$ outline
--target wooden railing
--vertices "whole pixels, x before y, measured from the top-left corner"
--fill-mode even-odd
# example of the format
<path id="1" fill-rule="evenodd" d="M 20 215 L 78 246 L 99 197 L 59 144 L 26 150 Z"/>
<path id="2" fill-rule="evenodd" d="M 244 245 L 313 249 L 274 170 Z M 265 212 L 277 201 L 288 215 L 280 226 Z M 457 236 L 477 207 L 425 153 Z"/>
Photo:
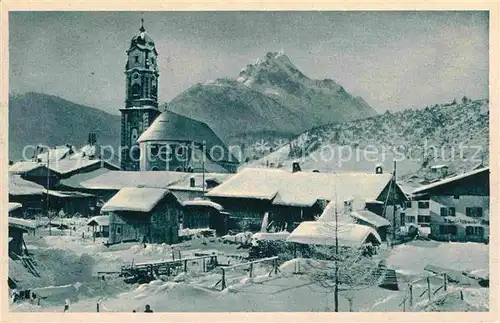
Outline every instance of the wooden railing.
<path id="1" fill-rule="evenodd" d="M 227 289 L 227 279 L 226 275 L 227 271 L 240 267 L 244 267 L 248 266 L 248 277 L 253 279 L 254 265 L 259 263 L 272 261 L 272 268 L 268 275 L 270 277 L 273 273 L 276 274 L 280 271 L 278 267 L 278 262 L 279 256 L 275 256 L 273 257 L 265 258 L 252 261 L 233 265 L 224 267 L 220 267 L 222 276 L 220 280 L 213 286 L 216 287 L 220 284 L 221 286 L 221 290 Z"/>

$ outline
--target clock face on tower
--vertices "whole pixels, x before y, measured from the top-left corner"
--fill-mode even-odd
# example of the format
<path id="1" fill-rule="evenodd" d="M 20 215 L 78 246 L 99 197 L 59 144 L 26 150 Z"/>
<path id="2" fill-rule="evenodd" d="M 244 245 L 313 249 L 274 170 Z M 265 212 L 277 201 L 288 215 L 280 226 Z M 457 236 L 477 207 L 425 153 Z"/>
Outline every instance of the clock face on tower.
<path id="1" fill-rule="evenodd" d="M 136 142 L 138 138 L 138 132 L 136 128 L 133 128 L 131 132 L 131 145 L 134 145 Z"/>

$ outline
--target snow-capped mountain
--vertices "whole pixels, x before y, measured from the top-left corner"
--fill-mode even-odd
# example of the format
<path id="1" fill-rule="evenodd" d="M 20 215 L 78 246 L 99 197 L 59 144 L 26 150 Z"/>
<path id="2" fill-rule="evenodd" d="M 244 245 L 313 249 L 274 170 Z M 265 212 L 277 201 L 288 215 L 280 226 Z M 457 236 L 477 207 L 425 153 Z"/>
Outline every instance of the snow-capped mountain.
<path id="1" fill-rule="evenodd" d="M 387 171 L 392 171 L 394 160 L 398 161 L 398 178 L 407 178 L 411 175 L 416 175 L 422 179 L 433 178 L 431 166 L 444 165 L 449 166 L 449 174 L 468 171 L 480 165 L 489 165 L 489 100 L 470 100 L 464 97 L 460 103 L 437 104 L 418 110 L 410 109 L 395 113 L 386 112 L 377 116 L 356 121 L 326 125 L 308 130 L 287 143 L 282 144 L 279 150 L 272 151 L 259 160 L 249 162 L 246 166 L 274 167 L 290 169 L 293 161 L 299 161 L 303 170 L 318 170 L 323 172 L 340 171 L 362 171 L 371 172 L 378 163 Z"/>
<path id="2" fill-rule="evenodd" d="M 219 79 L 202 84 L 196 84 L 175 98 L 167 105 L 167 109 L 207 123 L 215 130 L 217 134 L 226 140 L 239 137 L 253 133 L 274 132 L 287 136 L 294 135 L 313 127 L 335 122 L 342 122 L 376 115 L 376 111 L 363 100 L 347 93 L 343 87 L 331 79 L 319 80 L 310 79 L 299 70 L 283 52 L 267 53 L 263 59 L 249 65 L 242 69 L 236 79 Z"/>

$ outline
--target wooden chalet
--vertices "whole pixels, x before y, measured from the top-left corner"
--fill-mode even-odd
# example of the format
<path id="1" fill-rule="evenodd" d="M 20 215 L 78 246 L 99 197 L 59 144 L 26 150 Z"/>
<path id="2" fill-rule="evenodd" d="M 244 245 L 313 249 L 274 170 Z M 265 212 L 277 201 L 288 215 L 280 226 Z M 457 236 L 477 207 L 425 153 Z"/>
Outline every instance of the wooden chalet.
<path id="1" fill-rule="evenodd" d="M 489 167 L 483 167 L 478 169 L 441 180 L 418 188 L 412 192 L 412 196 L 416 199 L 423 199 L 428 201 L 427 206 L 430 217 L 430 238 L 447 241 L 465 241 L 488 242 L 489 238 L 490 196 L 490 183 L 489 179 L 490 173 Z"/>
<path id="2" fill-rule="evenodd" d="M 178 220 L 182 215 L 182 207 L 177 200 L 168 190 L 159 188 L 144 188 L 131 187 L 122 189 L 107 202 L 104 205 L 101 210 L 101 214 L 105 215 L 109 215 L 109 243 L 112 244 L 129 241 L 134 241 L 154 243 L 162 243 L 173 244 L 178 242 L 178 237 L 179 225 Z"/>

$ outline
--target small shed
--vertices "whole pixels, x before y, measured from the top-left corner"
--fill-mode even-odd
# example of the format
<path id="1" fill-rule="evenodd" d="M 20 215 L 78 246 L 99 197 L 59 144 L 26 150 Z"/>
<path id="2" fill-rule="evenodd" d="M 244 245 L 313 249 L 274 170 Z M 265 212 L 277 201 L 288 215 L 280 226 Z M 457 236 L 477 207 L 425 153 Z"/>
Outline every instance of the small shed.
<path id="1" fill-rule="evenodd" d="M 223 208 L 220 204 L 208 200 L 200 199 L 196 199 L 183 202 L 181 203 L 184 207 L 182 220 L 183 228 L 189 228 L 193 229 L 202 228 L 209 228 L 215 230 L 218 236 L 224 236 L 227 232 L 227 222 L 228 218 Z"/>
<path id="2" fill-rule="evenodd" d="M 99 216 L 95 216 L 89 219 L 87 223 L 87 225 L 92 227 L 93 229 L 93 237 L 109 237 L 109 216 L 103 215 Z"/>
<path id="3" fill-rule="evenodd" d="M 178 242 L 178 231 L 179 229 L 178 220 L 182 213 L 182 207 L 176 198 L 167 189 L 138 187 L 127 187 L 122 189 L 115 195 L 101 208 L 101 215 L 109 215 L 109 238 L 108 240 L 110 244 L 128 241 L 137 241 L 155 243 L 162 243 L 173 244 Z"/>
<path id="4" fill-rule="evenodd" d="M 387 233 L 389 228 L 391 224 L 387 219 L 380 216 L 370 211 L 366 210 L 359 210 L 350 213 L 351 217 L 355 219 L 358 224 L 365 225 L 369 226 L 376 230 L 380 237 L 382 241 L 386 240 Z"/>
<path id="5" fill-rule="evenodd" d="M 288 236 L 287 241 L 301 244 L 314 245 L 335 245 L 335 222 L 331 221 L 327 222 L 323 221 L 304 221 Z M 380 236 L 373 228 L 367 226 L 351 223 L 338 223 L 338 242 L 340 246 L 359 248 L 366 244 L 379 245 L 382 243 Z"/>
<path id="6" fill-rule="evenodd" d="M 9 232 L 9 243 L 8 241 L 9 254 L 22 255 L 26 249 L 26 246 L 24 242 L 23 235 L 24 233 L 33 232 L 36 228 L 35 223 L 28 220 L 11 217 L 8 218 Z"/>

